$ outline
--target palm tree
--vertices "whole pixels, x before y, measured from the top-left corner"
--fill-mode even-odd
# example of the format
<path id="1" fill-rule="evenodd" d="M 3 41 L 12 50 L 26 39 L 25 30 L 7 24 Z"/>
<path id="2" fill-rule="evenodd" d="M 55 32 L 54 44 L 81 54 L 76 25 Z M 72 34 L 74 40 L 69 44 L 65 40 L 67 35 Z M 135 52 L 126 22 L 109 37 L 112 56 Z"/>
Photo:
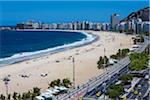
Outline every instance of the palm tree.
<path id="1" fill-rule="evenodd" d="M 22 95 L 22 99 L 25 100 L 30 100 L 30 98 L 32 95 L 32 94 L 29 90 L 28 92 L 24 92 Z"/>
<path id="2" fill-rule="evenodd" d="M 104 55 L 103 61 L 104 59 L 103 64 L 108 64 L 109 60 L 106 55 L 105 57 Z"/>
<path id="3" fill-rule="evenodd" d="M 22 99 L 25 100 L 26 100 L 26 94 L 24 92 L 22 95 Z"/>
<path id="4" fill-rule="evenodd" d="M 5 100 L 5 96 L 1 94 L 0 96 L 0 100 Z"/>
<path id="5" fill-rule="evenodd" d="M 57 86 L 60 86 L 61 82 L 61 80 L 59 79 L 57 79 Z"/>
<path id="6" fill-rule="evenodd" d="M 13 99 L 16 100 L 17 100 L 17 93 L 15 91 L 13 94 Z"/>
<path id="7" fill-rule="evenodd" d="M 8 94 L 8 95 L 7 99 L 10 100 L 11 98 L 11 94 Z"/>
<path id="8" fill-rule="evenodd" d="M 102 58 L 100 55 L 99 61 L 97 63 L 98 66 L 97 66 L 99 70 L 102 66 L 103 69 L 108 63 L 109 59 L 105 56 Z"/>
<path id="9" fill-rule="evenodd" d="M 54 81 L 52 81 L 49 85 L 49 87 L 54 87 Z"/>
<path id="10" fill-rule="evenodd" d="M 102 66 L 102 59 L 103 61 L 102 56 L 101 57 L 100 55 L 99 60 L 97 63 L 98 66 L 97 66 L 99 70 Z"/>
<path id="11" fill-rule="evenodd" d="M 68 88 L 69 86 L 70 84 L 71 86 L 71 81 L 67 78 L 65 79 L 63 79 L 63 85 Z"/>
<path id="12" fill-rule="evenodd" d="M 119 58 L 116 56 L 118 55 L 114 55 L 114 54 L 110 56 L 110 58 L 115 59 Z"/>
<path id="13" fill-rule="evenodd" d="M 21 96 L 22 95 L 18 94 L 18 99 L 21 100 Z"/>
<path id="14" fill-rule="evenodd" d="M 33 93 L 37 94 L 35 95 L 40 95 L 40 88 L 36 87 L 33 88 Z"/>
<path id="15" fill-rule="evenodd" d="M 49 87 L 60 86 L 61 84 L 61 80 L 59 79 L 52 81 L 51 82 L 49 85 Z"/>

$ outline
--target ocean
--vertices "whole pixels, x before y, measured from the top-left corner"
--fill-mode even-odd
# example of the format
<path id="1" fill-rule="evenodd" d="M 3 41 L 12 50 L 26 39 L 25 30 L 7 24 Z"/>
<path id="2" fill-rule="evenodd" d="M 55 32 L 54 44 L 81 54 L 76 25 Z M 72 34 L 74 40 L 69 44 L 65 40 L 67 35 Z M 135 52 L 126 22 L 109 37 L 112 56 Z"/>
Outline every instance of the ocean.
<path id="1" fill-rule="evenodd" d="M 20 61 L 29 59 L 43 55 L 49 53 L 54 53 L 68 49 L 78 46 L 83 45 L 93 41 L 97 37 L 90 34 L 78 32 L 74 32 L 58 31 L 0 31 L 0 66 L 2 65 L 14 63 Z"/>

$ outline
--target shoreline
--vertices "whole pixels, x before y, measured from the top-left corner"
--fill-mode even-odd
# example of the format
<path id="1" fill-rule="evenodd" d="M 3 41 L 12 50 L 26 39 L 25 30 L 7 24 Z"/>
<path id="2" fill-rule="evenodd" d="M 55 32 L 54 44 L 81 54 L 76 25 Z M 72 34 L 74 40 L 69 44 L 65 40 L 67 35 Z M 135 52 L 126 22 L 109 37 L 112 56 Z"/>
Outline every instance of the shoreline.
<path id="1" fill-rule="evenodd" d="M 111 32 L 88 31 L 87 31 L 82 31 L 85 32 L 92 32 L 92 34 L 97 35 L 99 36 L 98 40 L 87 45 L 71 49 L 65 50 L 66 51 L 56 53 L 52 55 L 46 55 L 46 56 L 33 59 L 26 61 L 21 62 L 10 65 L 8 65 L 4 67 L 0 67 L 0 79 L 4 79 L 3 78 L 9 75 L 10 81 L 8 85 L 9 90 L 9 93 L 13 93 L 14 91 L 20 93 L 26 92 L 34 87 L 38 87 L 41 88 L 41 91 L 45 91 L 47 89 L 48 85 L 52 80 L 59 79 L 69 78 L 72 82 L 72 74 L 73 76 L 72 69 L 72 57 L 76 58 L 75 59 L 75 74 L 76 86 L 83 84 L 89 80 L 103 73 L 105 71 L 102 69 L 98 69 L 97 66 L 97 62 L 100 56 L 104 56 L 104 47 L 106 47 L 106 56 L 108 57 L 113 54 L 115 54 L 118 50 L 119 49 L 132 47 L 132 43 L 129 42 L 132 40 L 132 35 L 128 35 Z M 0 80 L 0 94 L 5 94 L 5 86 L 4 81 Z M 25 75 L 29 76 L 28 78 L 24 78 L 20 75 Z M 45 77 L 41 77 L 41 74 L 47 74 L 47 76 Z"/>
<path id="2" fill-rule="evenodd" d="M 80 33 L 85 35 L 87 37 L 79 41 L 76 41 L 72 43 L 70 43 L 66 45 L 65 44 L 63 45 L 51 48 L 44 49 L 36 51 L 31 52 L 27 52 L 17 53 L 9 57 L 4 58 L 0 58 L 0 67 L 4 67 L 8 65 L 19 63 L 21 62 L 30 60 L 46 56 L 47 55 L 51 55 L 56 53 L 66 51 L 64 50 L 72 49 L 84 46 L 96 41 L 99 39 L 99 36 L 95 35 L 91 33 L 78 31 L 70 30 L 44 30 L 31 29 L 27 29 L 23 30 L 14 30 L 17 31 L 40 31 L 45 32 L 43 31 L 48 31 L 52 32 L 53 31 L 58 32 L 56 31 L 61 32 L 76 32 L 77 34 Z M 25 55 L 26 56 L 21 55 L 26 53 L 36 53 L 38 54 Z M 16 55 L 19 55 L 24 57 L 11 58 L 14 57 Z M 76 43 L 79 43 L 73 46 L 70 46 Z M 55 49 L 55 50 L 53 50 L 51 49 Z M 40 53 L 37 52 L 42 52 Z M 56 49 L 54 48 L 58 48 Z M 93 40 L 90 40 L 91 39 Z M 4 60 L 1 60 L 2 59 Z"/>

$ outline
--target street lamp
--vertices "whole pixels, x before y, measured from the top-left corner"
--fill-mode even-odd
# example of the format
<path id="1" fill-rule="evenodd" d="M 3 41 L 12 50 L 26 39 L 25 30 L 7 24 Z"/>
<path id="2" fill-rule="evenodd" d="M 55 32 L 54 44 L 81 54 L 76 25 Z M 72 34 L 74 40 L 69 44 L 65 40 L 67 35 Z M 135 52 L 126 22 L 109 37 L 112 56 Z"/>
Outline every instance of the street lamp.
<path id="1" fill-rule="evenodd" d="M 104 47 L 104 64 L 103 65 L 105 69 L 106 66 L 106 58 L 105 60 L 106 53 L 106 49 L 104 44 L 101 45 Z M 106 70 L 107 70 L 107 69 L 106 68 Z"/>
<path id="2" fill-rule="evenodd" d="M 73 66 L 73 83 L 75 89 L 75 60 L 73 56 L 72 60 Z"/>
<path id="3" fill-rule="evenodd" d="M 106 54 L 106 50 L 105 46 L 106 40 L 106 33 L 104 37 L 105 39 L 104 40 L 104 44 L 101 45 L 104 47 L 104 65 L 103 63 L 105 69 L 106 65 L 106 62 L 105 58 Z M 106 68 L 105 72 L 107 70 Z"/>

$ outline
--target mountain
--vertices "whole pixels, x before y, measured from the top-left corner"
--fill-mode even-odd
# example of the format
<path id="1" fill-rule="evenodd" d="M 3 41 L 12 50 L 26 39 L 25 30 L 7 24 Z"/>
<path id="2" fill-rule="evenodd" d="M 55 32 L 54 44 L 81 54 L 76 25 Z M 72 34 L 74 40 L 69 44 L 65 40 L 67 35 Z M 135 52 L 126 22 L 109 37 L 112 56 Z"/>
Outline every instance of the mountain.
<path id="1" fill-rule="evenodd" d="M 142 9 L 141 9 L 136 12 L 133 12 L 127 16 L 127 17 L 122 20 L 121 21 L 121 22 L 126 21 L 128 21 L 134 18 L 141 18 L 143 22 L 144 21 L 150 21 L 150 7 L 146 7 Z"/>

